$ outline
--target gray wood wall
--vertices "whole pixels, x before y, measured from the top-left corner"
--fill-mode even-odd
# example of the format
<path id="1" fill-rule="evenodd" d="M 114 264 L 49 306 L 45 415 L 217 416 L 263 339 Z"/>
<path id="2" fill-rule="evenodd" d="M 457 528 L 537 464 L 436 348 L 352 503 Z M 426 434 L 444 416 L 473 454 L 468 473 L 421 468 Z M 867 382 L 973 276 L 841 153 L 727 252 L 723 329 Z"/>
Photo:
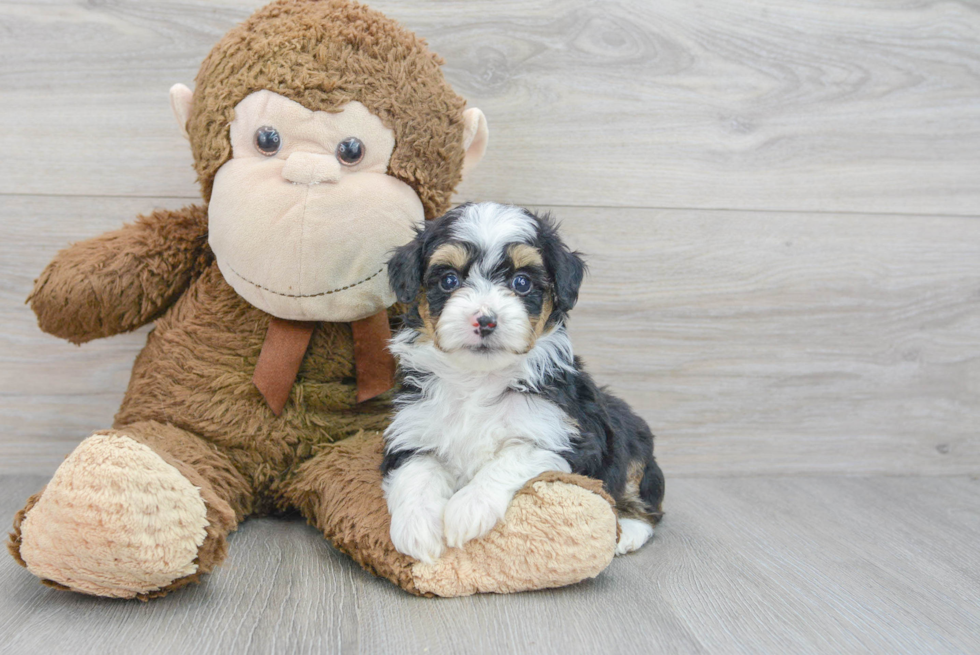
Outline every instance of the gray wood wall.
<path id="1" fill-rule="evenodd" d="M 980 2 L 924 1 L 633 0 L 625 2 L 474 0 L 419 2 L 379 0 L 370 3 L 424 36 L 447 61 L 445 73 L 458 92 L 487 114 L 491 131 L 490 152 L 458 197 L 512 202 L 555 211 L 570 243 L 588 253 L 592 271 L 571 321 L 576 347 L 598 378 L 634 404 L 657 432 L 660 457 L 668 476 L 822 473 L 976 474 L 980 462 Z M 23 299 L 46 262 L 67 243 L 103 232 L 156 207 L 178 207 L 198 199 L 188 149 L 170 115 L 166 90 L 175 82 L 191 83 L 201 59 L 221 34 L 263 2 L 1 0 L 0 16 L 0 471 L 50 473 L 79 440 L 111 422 L 146 330 L 77 348 L 41 333 Z"/>

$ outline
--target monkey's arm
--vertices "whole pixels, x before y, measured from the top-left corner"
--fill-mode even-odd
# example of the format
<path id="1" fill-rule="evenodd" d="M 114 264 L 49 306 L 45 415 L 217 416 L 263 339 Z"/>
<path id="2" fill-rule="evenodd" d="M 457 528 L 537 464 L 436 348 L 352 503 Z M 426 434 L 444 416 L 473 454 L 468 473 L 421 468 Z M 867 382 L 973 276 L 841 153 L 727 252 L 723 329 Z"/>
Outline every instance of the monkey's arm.
<path id="1" fill-rule="evenodd" d="M 135 329 L 153 320 L 163 313 L 210 263 L 214 259 L 207 244 L 207 208 L 193 205 L 176 211 L 158 210 L 118 230 L 74 244 L 58 254 L 37 279 L 28 300 L 37 317 L 42 330 L 77 344 Z"/>

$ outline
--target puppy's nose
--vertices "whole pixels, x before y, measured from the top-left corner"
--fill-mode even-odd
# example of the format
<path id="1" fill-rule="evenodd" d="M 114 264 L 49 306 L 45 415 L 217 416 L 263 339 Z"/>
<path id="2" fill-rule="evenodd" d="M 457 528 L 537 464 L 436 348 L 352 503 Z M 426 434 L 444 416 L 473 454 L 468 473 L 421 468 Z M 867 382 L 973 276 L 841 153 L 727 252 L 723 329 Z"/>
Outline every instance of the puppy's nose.
<path id="1" fill-rule="evenodd" d="M 494 331 L 497 325 L 495 316 L 491 315 L 480 315 L 473 324 L 477 329 L 481 337 L 486 337 Z"/>

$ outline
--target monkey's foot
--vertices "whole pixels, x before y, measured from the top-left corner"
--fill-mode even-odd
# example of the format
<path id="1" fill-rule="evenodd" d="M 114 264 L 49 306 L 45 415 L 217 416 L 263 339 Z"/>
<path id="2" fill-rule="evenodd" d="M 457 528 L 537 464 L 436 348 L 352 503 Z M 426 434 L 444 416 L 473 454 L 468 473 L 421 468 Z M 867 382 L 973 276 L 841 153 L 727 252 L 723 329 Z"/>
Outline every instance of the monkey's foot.
<path id="1" fill-rule="evenodd" d="M 553 472 L 544 474 L 529 482 L 513 499 L 502 521 L 484 537 L 466 543 L 463 548 L 450 549 L 434 564 L 414 563 L 411 569 L 414 585 L 419 592 L 441 596 L 459 596 L 485 592 L 504 593 L 564 586 L 597 576 L 612 560 L 617 547 L 618 525 L 612 501 L 601 489 L 601 483 L 576 475 Z"/>
<path id="2" fill-rule="evenodd" d="M 33 573 L 54 586 L 94 595 L 119 598 L 150 597 L 185 580 L 196 579 L 198 553 L 207 536 L 206 506 L 198 489 L 177 470 L 147 446 L 119 433 L 98 433 L 84 440 L 58 469 L 47 487 L 29 500 L 28 506 L 17 515 L 9 546 L 13 555 Z"/>

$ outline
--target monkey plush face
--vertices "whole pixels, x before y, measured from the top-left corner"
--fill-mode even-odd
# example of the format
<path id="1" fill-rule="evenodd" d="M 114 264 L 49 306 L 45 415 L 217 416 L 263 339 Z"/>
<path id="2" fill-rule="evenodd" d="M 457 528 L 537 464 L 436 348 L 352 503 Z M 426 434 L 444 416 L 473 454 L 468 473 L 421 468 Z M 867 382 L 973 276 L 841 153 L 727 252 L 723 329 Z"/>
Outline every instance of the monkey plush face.
<path id="1" fill-rule="evenodd" d="M 350 0 L 275 0 L 228 33 L 214 48 L 202 65 L 193 91 L 180 83 L 171 89 L 171 107 L 190 142 L 204 198 L 209 202 L 209 243 L 225 280 L 248 302 L 273 315 L 285 319 L 348 322 L 374 315 L 393 303 L 385 265 L 393 249 L 413 238 L 413 226 L 445 212 L 461 176 L 481 159 L 487 143 L 486 121 L 479 109 L 468 108 L 443 79 L 440 60 L 421 39 L 381 14 Z"/>
<path id="2" fill-rule="evenodd" d="M 360 102 L 347 103 L 336 113 L 310 110 L 269 90 L 251 93 L 236 106 L 230 132 L 233 155 L 216 173 L 209 210 L 209 241 L 225 280 L 246 300 L 273 315 L 288 319 L 348 321 L 370 316 L 395 302 L 383 267 L 391 250 L 413 238 L 413 227 L 425 220 L 422 204 L 410 186 L 386 173 L 395 142 L 394 134 Z"/>

